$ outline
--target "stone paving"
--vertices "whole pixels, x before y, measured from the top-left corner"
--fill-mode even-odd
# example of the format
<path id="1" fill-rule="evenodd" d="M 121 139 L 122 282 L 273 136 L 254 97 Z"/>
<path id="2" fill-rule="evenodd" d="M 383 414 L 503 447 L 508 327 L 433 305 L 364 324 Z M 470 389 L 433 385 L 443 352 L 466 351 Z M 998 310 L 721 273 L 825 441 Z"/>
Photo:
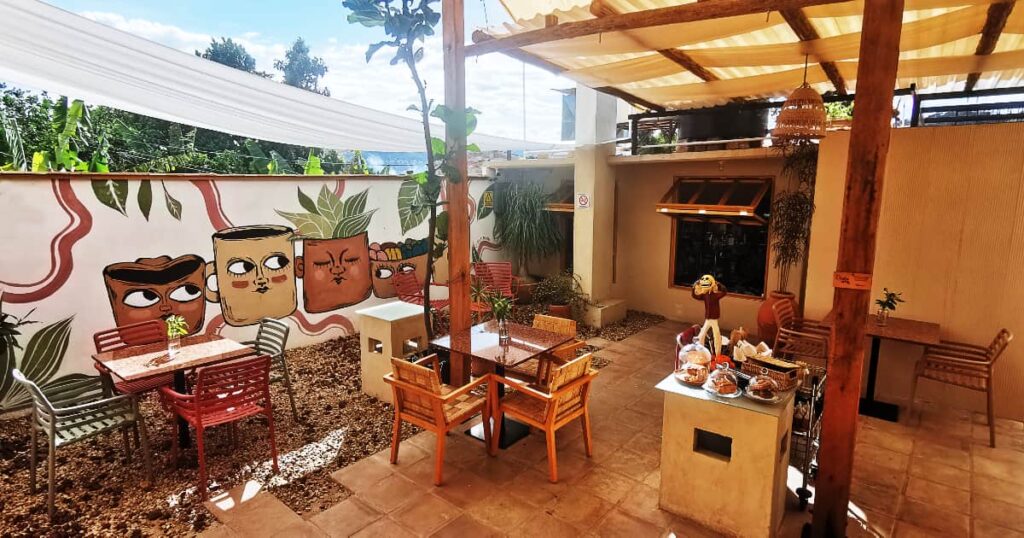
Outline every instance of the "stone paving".
<path id="1" fill-rule="evenodd" d="M 208 536 L 460 536 L 657 536 L 704 537 L 717 535 L 658 508 L 662 397 L 653 387 L 671 370 L 675 336 L 685 325 L 666 322 L 596 352 L 612 361 L 595 380 L 591 404 L 594 444 L 594 458 L 585 458 L 580 428 L 570 424 L 557 433 L 560 483 L 549 484 L 543 435 L 532 435 L 491 458 L 481 443 L 458 431 L 449 435 L 443 486 L 435 488 L 431 481 L 434 435 L 424 432 L 402 443 L 398 465 L 389 464 L 387 449 L 332 474 L 353 495 L 322 512 L 300 516 L 254 483 L 246 484 L 207 503 L 220 523 L 203 533 Z M 999 420 L 999 449 L 988 448 L 983 415 L 926 407 L 907 423 L 891 423 L 863 417 L 856 450 L 849 532 L 851 536 L 927 536 L 1024 537 L 1024 423 Z M 780 536 L 797 536 L 810 515 L 798 509 L 792 490 Z M 800 476 L 791 467 L 791 490 L 799 483 Z"/>

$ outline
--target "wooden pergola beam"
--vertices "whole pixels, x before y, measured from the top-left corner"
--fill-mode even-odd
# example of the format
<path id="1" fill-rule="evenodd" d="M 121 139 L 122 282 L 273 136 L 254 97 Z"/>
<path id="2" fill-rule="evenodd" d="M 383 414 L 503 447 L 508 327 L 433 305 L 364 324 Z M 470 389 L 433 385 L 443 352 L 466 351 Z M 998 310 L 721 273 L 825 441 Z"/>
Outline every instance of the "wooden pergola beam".
<path id="1" fill-rule="evenodd" d="M 609 32 L 629 30 L 663 25 L 715 19 L 761 13 L 785 9 L 798 9 L 811 6 L 839 3 L 849 0 L 707 0 L 703 2 L 685 4 L 565 23 L 512 35 L 468 46 L 465 51 L 467 56 L 474 56 L 553 41 Z"/>
<path id="2" fill-rule="evenodd" d="M 989 6 L 985 23 L 983 27 L 981 37 L 977 46 L 975 56 L 986 56 L 993 52 L 1004 29 L 1008 19 L 1015 5 L 1015 0 L 1003 3 L 995 3 Z M 965 85 L 965 91 L 972 91 L 980 78 L 982 72 L 975 72 L 968 75 Z"/>
<path id="3" fill-rule="evenodd" d="M 856 110 L 850 135 L 837 261 L 834 279 L 833 319 L 828 364 L 828 377 L 818 459 L 819 463 L 813 512 L 812 535 L 818 537 L 845 537 L 857 425 L 865 343 L 865 324 L 868 315 L 879 215 L 882 202 L 883 184 L 891 131 L 892 103 L 899 59 L 904 0 L 865 0 L 857 77 Z"/>
<path id="4" fill-rule="evenodd" d="M 801 41 L 814 41 L 821 38 L 817 31 L 801 9 L 785 9 L 780 11 L 783 18 Z M 847 95 L 846 83 L 834 62 L 827 61 L 818 63 L 832 83 L 837 92 L 841 95 Z"/>
<path id="5" fill-rule="evenodd" d="M 662 112 L 666 111 L 665 107 L 643 99 L 621 89 L 611 86 L 597 87 L 592 89 L 600 92 L 617 97 L 635 106 L 653 111 Z"/>

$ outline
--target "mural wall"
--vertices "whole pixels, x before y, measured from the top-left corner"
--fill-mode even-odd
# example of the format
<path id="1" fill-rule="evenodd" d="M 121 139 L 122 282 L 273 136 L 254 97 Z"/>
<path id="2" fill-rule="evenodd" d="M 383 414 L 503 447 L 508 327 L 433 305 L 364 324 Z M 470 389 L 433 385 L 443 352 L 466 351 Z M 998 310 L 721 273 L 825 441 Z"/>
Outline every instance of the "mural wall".
<path id="1" fill-rule="evenodd" d="M 168 211 L 150 211 L 152 183 L 133 179 L 92 179 L 63 175 L 41 175 L 30 178 L 0 178 L 0 220 L 2 228 L 0 271 L 4 327 L 16 327 L 17 335 L 0 334 L 7 344 L 0 354 L 0 409 L 13 407 L 26 398 L 11 382 L 8 370 L 17 365 L 42 383 L 55 385 L 92 370 L 92 333 L 115 326 L 172 315 L 183 315 L 192 333 L 214 333 L 241 340 L 254 337 L 256 323 L 263 317 L 286 318 L 292 327 L 290 348 L 355 333 L 357 309 L 395 300 L 396 293 L 390 278 L 397 272 L 415 271 L 423 279 L 428 249 L 426 221 L 413 225 L 399 217 L 399 192 L 407 178 L 388 176 L 280 176 L 276 178 L 180 178 L 167 175 L 162 183 Z M 471 234 L 477 255 L 489 261 L 502 258 L 490 239 L 494 219 L 489 207 L 476 207 L 491 183 L 483 179 L 470 181 Z M 438 263 L 439 280 L 447 274 L 443 258 Z M 137 191 L 138 211 L 133 211 L 129 199 Z"/>

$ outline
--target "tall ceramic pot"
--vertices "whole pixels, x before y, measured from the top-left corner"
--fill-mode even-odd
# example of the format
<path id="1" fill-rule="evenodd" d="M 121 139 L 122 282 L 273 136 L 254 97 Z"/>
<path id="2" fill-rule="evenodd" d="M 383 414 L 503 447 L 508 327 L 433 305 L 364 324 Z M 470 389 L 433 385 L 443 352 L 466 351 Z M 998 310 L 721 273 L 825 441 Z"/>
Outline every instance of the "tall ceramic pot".
<path id="1" fill-rule="evenodd" d="M 757 316 L 758 333 L 758 337 L 770 346 L 774 346 L 775 339 L 778 331 L 778 327 L 775 321 L 772 306 L 781 301 L 795 301 L 795 296 L 793 293 L 784 291 L 772 291 L 759 308 Z"/>

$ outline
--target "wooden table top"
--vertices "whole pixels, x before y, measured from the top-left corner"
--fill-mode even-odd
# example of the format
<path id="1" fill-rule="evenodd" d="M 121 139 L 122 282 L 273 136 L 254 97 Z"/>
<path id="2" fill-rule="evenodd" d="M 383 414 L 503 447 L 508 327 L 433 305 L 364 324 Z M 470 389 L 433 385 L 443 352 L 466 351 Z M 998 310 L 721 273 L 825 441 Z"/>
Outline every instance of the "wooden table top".
<path id="1" fill-rule="evenodd" d="M 118 377 L 126 381 L 130 381 L 148 377 L 225 361 L 251 353 L 252 348 L 218 335 L 197 335 L 183 338 L 178 353 L 172 360 L 169 356 L 167 343 L 163 342 L 125 348 L 92 355 L 93 359 L 102 364 Z"/>
<path id="2" fill-rule="evenodd" d="M 877 338 L 893 340 L 925 345 L 938 344 L 941 339 L 940 325 L 934 323 L 903 318 L 889 317 L 885 326 L 878 325 L 875 316 L 869 314 L 865 319 L 864 327 L 867 336 Z M 831 310 L 822 322 L 827 325 L 831 325 L 833 314 Z"/>
<path id="3" fill-rule="evenodd" d="M 504 366 L 515 366 L 573 340 L 573 336 L 560 334 L 510 322 L 508 326 L 510 343 L 502 347 L 498 342 L 498 323 L 492 320 L 432 341 L 431 345 Z"/>

